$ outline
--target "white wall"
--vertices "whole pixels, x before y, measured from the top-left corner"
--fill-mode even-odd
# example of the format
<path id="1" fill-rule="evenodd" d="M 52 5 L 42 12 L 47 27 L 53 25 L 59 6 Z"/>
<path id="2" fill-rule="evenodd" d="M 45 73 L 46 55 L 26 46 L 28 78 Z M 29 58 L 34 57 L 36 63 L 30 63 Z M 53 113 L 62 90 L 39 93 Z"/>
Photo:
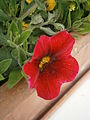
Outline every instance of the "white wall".
<path id="1" fill-rule="evenodd" d="M 88 78 L 87 78 L 83 84 L 72 94 L 60 108 L 53 114 L 49 120 L 90 120 L 90 77 Z"/>

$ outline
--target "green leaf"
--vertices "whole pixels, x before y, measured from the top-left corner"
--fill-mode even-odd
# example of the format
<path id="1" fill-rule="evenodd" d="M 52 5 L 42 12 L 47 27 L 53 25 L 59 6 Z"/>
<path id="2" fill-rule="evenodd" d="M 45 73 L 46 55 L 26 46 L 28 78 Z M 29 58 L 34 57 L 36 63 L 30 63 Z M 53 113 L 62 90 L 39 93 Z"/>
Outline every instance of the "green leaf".
<path id="1" fill-rule="evenodd" d="M 49 12 L 48 13 L 48 21 L 50 21 L 54 19 L 55 19 L 55 14 L 53 14 Z"/>
<path id="2" fill-rule="evenodd" d="M 54 25 L 55 29 L 61 31 L 59 30 L 64 30 L 65 28 L 63 24 L 58 23 L 54 23 Z"/>
<path id="3" fill-rule="evenodd" d="M 88 1 L 85 3 L 85 7 L 86 11 L 89 11 L 90 13 L 90 1 Z"/>
<path id="4" fill-rule="evenodd" d="M 9 4 L 9 10 L 11 14 L 11 16 L 17 17 L 16 16 L 17 13 L 18 7 L 20 5 L 16 4 L 16 0 L 8 0 L 10 1 Z"/>
<path id="5" fill-rule="evenodd" d="M 26 74 L 25 74 L 23 70 L 22 69 L 21 73 L 23 77 L 27 80 L 28 80 L 28 78 Z"/>
<path id="6" fill-rule="evenodd" d="M 23 49 L 22 48 L 18 48 L 18 63 L 20 66 L 21 68 L 22 66 L 24 63 L 24 62 L 27 58 L 25 53 Z"/>
<path id="7" fill-rule="evenodd" d="M 23 42 L 23 47 L 26 52 L 28 51 L 28 41 L 26 39 L 24 43 Z"/>
<path id="8" fill-rule="evenodd" d="M 9 76 L 8 85 L 9 90 L 10 89 L 16 85 L 23 77 L 21 73 L 21 69 L 18 69 L 11 71 Z"/>
<path id="9" fill-rule="evenodd" d="M 21 35 L 22 31 L 22 22 L 19 18 L 18 23 L 19 32 Z"/>
<path id="10" fill-rule="evenodd" d="M 40 27 L 40 30 L 44 31 L 46 34 L 51 35 L 55 35 L 57 33 L 53 31 L 48 27 L 46 28 L 44 27 Z"/>
<path id="11" fill-rule="evenodd" d="M 7 13 L 6 15 L 2 9 L 0 9 L 0 22 L 2 22 L 8 20 L 9 18 L 7 15 Z"/>
<path id="12" fill-rule="evenodd" d="M 8 38 L 2 33 L 0 33 L 0 45 L 7 46 L 8 44 L 7 40 Z"/>
<path id="13" fill-rule="evenodd" d="M 53 13 L 48 12 L 48 22 L 50 23 L 54 23 L 58 20 L 59 16 L 59 12 L 56 10 L 57 11 L 53 11 Z"/>
<path id="14" fill-rule="evenodd" d="M 13 49 L 11 53 L 12 57 L 17 60 L 18 58 L 18 50 L 17 49 Z"/>
<path id="15" fill-rule="evenodd" d="M 14 0 L 10 0 L 10 3 L 13 8 L 14 10 L 16 6 L 16 1 Z"/>
<path id="16" fill-rule="evenodd" d="M 83 23 L 81 27 L 80 28 L 82 29 L 78 30 L 77 31 L 81 34 L 86 34 L 90 32 L 90 23 Z"/>
<path id="17" fill-rule="evenodd" d="M 84 18 L 84 20 L 90 23 L 90 12 L 87 17 Z"/>
<path id="18" fill-rule="evenodd" d="M 45 10 L 45 4 L 41 3 L 40 0 L 35 0 L 36 4 L 37 3 L 39 11 L 40 10 L 46 11 Z"/>
<path id="19" fill-rule="evenodd" d="M 9 67 L 12 61 L 12 59 L 8 59 L 0 61 L 0 74 L 4 73 L 6 70 L 7 72 L 7 70 Z"/>
<path id="20" fill-rule="evenodd" d="M 26 39 L 27 40 L 28 39 L 32 31 L 31 30 L 27 30 L 23 32 L 22 32 L 18 41 L 18 44 L 24 43 Z"/>
<path id="21" fill-rule="evenodd" d="M 9 49 L 5 47 L 1 47 L 0 50 L 0 61 L 6 59 L 11 59 L 11 55 Z"/>
<path id="22" fill-rule="evenodd" d="M 0 0 L 0 7 L 4 12 L 8 13 L 8 9 L 9 9 L 7 2 L 9 1 L 6 0 Z"/>
<path id="23" fill-rule="evenodd" d="M 82 15 L 83 17 L 84 11 L 84 10 L 80 8 L 81 9 L 78 9 L 73 12 L 72 13 L 71 15 L 72 19 L 72 23 L 77 20 L 81 19 Z"/>
<path id="24" fill-rule="evenodd" d="M 30 44 L 31 44 L 35 45 L 37 41 L 39 38 L 40 37 L 33 35 L 35 36 L 31 35 L 33 36 L 30 36 L 29 41 L 30 39 Z"/>
<path id="25" fill-rule="evenodd" d="M 16 35 L 14 34 L 18 32 L 18 27 L 15 21 L 12 21 L 11 25 L 10 26 L 10 32 L 11 30 L 14 35 Z"/>
<path id="26" fill-rule="evenodd" d="M 0 76 L 0 81 L 1 81 L 5 79 L 1 73 Z"/>
<path id="27" fill-rule="evenodd" d="M 33 15 L 31 19 L 31 24 L 35 24 L 33 25 L 39 24 L 44 22 L 44 21 L 41 15 L 39 14 L 35 15 Z"/>

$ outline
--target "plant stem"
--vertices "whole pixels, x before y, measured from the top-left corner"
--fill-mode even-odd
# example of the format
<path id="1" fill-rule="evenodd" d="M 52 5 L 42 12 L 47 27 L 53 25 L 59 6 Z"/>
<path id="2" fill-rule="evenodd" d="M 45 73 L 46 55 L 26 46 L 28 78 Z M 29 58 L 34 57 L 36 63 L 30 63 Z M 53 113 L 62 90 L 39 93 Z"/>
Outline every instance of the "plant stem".
<path id="1" fill-rule="evenodd" d="M 25 0 L 21 0 L 21 6 L 20 17 L 23 13 L 24 5 Z"/>
<path id="2" fill-rule="evenodd" d="M 21 18 L 22 20 L 28 16 L 28 14 L 33 13 L 31 12 L 37 8 L 37 4 L 35 3 L 32 7 L 27 10 Z"/>

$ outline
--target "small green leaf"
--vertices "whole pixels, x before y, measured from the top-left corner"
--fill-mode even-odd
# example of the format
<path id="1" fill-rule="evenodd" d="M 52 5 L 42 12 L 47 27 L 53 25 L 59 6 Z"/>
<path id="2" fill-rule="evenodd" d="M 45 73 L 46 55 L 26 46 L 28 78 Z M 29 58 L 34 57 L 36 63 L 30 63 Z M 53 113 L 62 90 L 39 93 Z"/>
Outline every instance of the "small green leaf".
<path id="1" fill-rule="evenodd" d="M 51 35 L 55 35 L 57 33 L 53 31 L 48 27 L 46 28 L 44 27 L 40 27 L 40 30 L 44 31 L 46 34 Z"/>
<path id="2" fill-rule="evenodd" d="M 35 24 L 33 25 L 39 24 L 44 22 L 44 21 L 41 15 L 39 14 L 32 16 L 31 20 L 31 24 Z"/>
<path id="3" fill-rule="evenodd" d="M 18 44 L 24 43 L 26 39 L 27 40 L 28 39 L 32 31 L 31 30 L 27 30 L 23 32 L 22 32 L 18 41 Z"/>
<path id="4" fill-rule="evenodd" d="M 22 31 L 22 23 L 20 19 L 19 18 L 18 23 L 19 32 L 21 35 Z"/>
<path id="5" fill-rule="evenodd" d="M 20 66 L 21 68 L 24 62 L 27 58 L 25 53 L 23 49 L 22 48 L 18 48 L 18 63 Z"/>
<path id="6" fill-rule="evenodd" d="M 35 0 L 36 4 L 37 3 L 39 11 L 40 10 L 46 11 L 45 10 L 45 4 L 41 3 L 40 0 Z"/>
<path id="7" fill-rule="evenodd" d="M 50 23 L 54 23 L 58 20 L 59 16 L 59 12 L 56 10 L 57 11 L 53 11 L 53 13 L 48 12 L 48 22 Z"/>
<path id="8" fill-rule="evenodd" d="M 50 21 L 54 19 L 55 19 L 55 15 L 49 12 L 48 13 L 48 21 Z"/>
<path id="9" fill-rule="evenodd" d="M 26 52 L 28 51 L 28 41 L 26 39 L 24 43 L 23 42 L 23 47 Z"/>
<path id="10" fill-rule="evenodd" d="M 10 32 L 11 30 L 13 34 L 14 34 L 18 32 L 18 27 L 15 21 L 12 21 L 11 25 L 10 26 Z"/>
<path id="11" fill-rule="evenodd" d="M 6 15 L 2 9 L 0 9 L 0 22 L 2 22 L 8 20 L 9 18 L 7 15 L 7 13 Z"/>
<path id="12" fill-rule="evenodd" d="M 5 79 L 1 73 L 0 76 L 0 81 L 1 81 Z"/>
<path id="13" fill-rule="evenodd" d="M 88 1 L 85 3 L 85 7 L 86 11 L 89 11 L 90 13 L 90 1 Z"/>
<path id="14" fill-rule="evenodd" d="M 54 27 L 58 30 L 61 31 L 59 30 L 64 30 L 65 28 L 63 24 L 58 23 L 54 23 Z"/>
<path id="15" fill-rule="evenodd" d="M 0 61 L 4 60 L 5 59 L 11 59 L 11 55 L 9 49 L 5 47 L 1 47 L 0 50 Z"/>
<path id="16" fill-rule="evenodd" d="M 9 76 L 8 85 L 9 90 L 10 89 L 18 83 L 23 77 L 21 73 L 21 70 L 20 69 L 16 69 L 16 70 L 11 71 Z"/>
<path id="17" fill-rule="evenodd" d="M 11 54 L 14 59 L 18 59 L 18 50 L 17 49 L 13 49 L 11 53 Z"/>
<path id="18" fill-rule="evenodd" d="M 81 34 L 86 34 L 90 32 L 90 23 L 83 23 L 81 27 L 80 28 L 82 29 L 77 31 Z"/>
<path id="19" fill-rule="evenodd" d="M 0 33 L 0 45 L 7 46 L 8 44 L 7 40 L 8 38 L 2 33 Z"/>
<path id="20" fill-rule="evenodd" d="M 28 78 L 26 74 L 25 74 L 23 70 L 22 69 L 21 73 L 23 77 L 27 80 L 28 80 Z"/>
<path id="21" fill-rule="evenodd" d="M 0 74 L 4 73 L 9 67 L 12 61 L 12 59 L 8 59 L 0 61 Z"/>

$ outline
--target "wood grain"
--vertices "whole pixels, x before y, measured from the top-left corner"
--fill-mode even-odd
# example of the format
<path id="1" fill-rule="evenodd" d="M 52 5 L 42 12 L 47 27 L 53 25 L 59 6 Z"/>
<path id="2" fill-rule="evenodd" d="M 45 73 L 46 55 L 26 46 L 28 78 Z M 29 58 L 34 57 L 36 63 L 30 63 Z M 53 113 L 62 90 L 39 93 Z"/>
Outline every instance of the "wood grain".
<path id="1" fill-rule="evenodd" d="M 7 83 L 3 85 L 0 89 L 0 120 L 36 120 L 41 118 L 56 102 L 65 94 L 67 90 L 71 88 L 72 85 L 76 83 L 81 76 L 89 69 L 90 65 L 90 33 L 84 36 L 80 36 L 79 39 L 76 40 L 72 53 L 72 54 L 77 60 L 79 64 L 79 72 L 77 77 L 73 82 L 69 83 L 67 83 L 63 84 L 60 94 L 58 98 L 50 101 L 50 100 L 47 101 L 37 96 L 36 92 L 35 90 L 31 91 L 28 89 L 27 82 L 25 80 L 21 80 L 18 85 L 16 85 L 13 89 L 9 90 L 8 91 Z"/>
<path id="2" fill-rule="evenodd" d="M 84 84 L 84 83 L 88 78 L 89 77 L 90 79 L 90 70 L 86 73 L 85 73 L 83 77 L 70 89 L 58 102 L 45 114 L 41 119 L 42 120 L 47 120 L 60 108 L 63 104 L 75 91 L 83 84 Z"/>

